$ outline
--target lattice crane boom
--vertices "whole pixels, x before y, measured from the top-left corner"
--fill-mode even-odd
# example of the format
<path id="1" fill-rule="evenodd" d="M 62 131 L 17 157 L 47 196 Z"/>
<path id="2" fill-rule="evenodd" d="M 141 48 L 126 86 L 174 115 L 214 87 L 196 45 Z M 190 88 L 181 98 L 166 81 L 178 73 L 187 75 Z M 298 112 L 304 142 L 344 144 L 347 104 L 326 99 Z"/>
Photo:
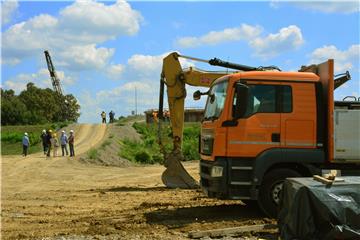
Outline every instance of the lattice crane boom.
<path id="1" fill-rule="evenodd" d="M 61 95 L 63 95 L 63 91 L 60 83 L 60 79 L 57 76 L 54 65 L 53 64 L 50 56 L 49 51 L 45 50 L 44 52 L 47 63 L 48 68 L 50 75 L 52 83 L 52 84 L 54 91 Z"/>

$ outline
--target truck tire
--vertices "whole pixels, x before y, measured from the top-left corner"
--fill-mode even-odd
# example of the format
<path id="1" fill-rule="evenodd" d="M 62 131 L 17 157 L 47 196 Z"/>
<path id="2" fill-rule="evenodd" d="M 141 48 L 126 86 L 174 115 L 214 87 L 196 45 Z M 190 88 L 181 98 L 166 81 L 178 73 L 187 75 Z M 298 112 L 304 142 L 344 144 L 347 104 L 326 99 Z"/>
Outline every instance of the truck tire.
<path id="1" fill-rule="evenodd" d="M 278 213 L 278 206 L 283 183 L 286 178 L 293 177 L 301 177 L 301 174 L 291 169 L 280 168 L 282 169 L 275 169 L 266 174 L 263 179 L 259 189 L 258 204 L 265 214 L 271 217 L 276 218 Z"/>

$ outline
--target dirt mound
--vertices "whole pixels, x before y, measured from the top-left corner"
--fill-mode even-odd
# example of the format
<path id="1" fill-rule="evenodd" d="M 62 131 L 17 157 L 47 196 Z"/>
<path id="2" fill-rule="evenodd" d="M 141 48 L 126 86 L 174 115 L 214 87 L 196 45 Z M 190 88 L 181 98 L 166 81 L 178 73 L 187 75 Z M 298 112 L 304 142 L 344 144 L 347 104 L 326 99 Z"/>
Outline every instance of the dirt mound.
<path id="1" fill-rule="evenodd" d="M 82 163 L 99 165 L 104 166 L 127 167 L 137 165 L 128 160 L 120 157 L 119 153 L 121 148 L 121 140 L 128 139 L 137 141 L 141 141 L 141 137 L 132 126 L 132 121 L 123 125 L 111 124 L 108 125 L 107 130 L 104 137 L 102 141 L 95 146 L 94 146 L 85 154 L 84 154 L 79 158 Z"/>

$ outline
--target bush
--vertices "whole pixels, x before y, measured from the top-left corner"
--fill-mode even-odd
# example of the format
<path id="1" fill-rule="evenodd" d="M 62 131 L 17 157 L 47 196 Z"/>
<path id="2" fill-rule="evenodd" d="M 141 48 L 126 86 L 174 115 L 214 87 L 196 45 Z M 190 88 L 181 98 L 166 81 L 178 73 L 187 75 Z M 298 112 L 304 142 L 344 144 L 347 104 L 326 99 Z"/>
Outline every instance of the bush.
<path id="1" fill-rule="evenodd" d="M 136 153 L 135 155 L 135 159 L 137 162 L 144 163 L 153 163 L 152 159 L 150 155 L 147 151 L 143 150 L 141 151 Z"/>
<path id="2" fill-rule="evenodd" d="M 101 148 L 104 149 L 105 147 L 110 145 L 111 143 L 111 141 L 107 140 L 106 140 L 101 144 Z"/>
<path id="3" fill-rule="evenodd" d="M 8 133 L 2 133 L 1 136 L 1 141 L 3 142 L 14 143 L 21 142 L 23 137 L 23 133 L 15 132 L 11 133 L 7 132 Z"/>
<path id="4" fill-rule="evenodd" d="M 126 139 L 121 142 L 121 149 L 120 156 L 129 160 L 141 163 L 163 163 L 164 159 L 159 145 L 158 144 L 157 133 L 158 135 L 156 124 L 151 124 L 141 123 L 135 122 L 132 126 L 141 135 L 142 141 L 140 142 L 132 140 Z M 183 144 L 183 150 L 184 160 L 195 160 L 200 158 L 198 151 L 198 139 L 200 131 L 200 124 L 196 123 L 192 123 L 190 124 L 186 124 L 184 129 Z M 161 138 L 163 146 L 163 150 L 166 152 L 170 152 L 173 148 L 172 144 L 171 131 L 170 125 L 166 124 L 165 123 L 161 133 L 162 137 Z"/>
<path id="5" fill-rule="evenodd" d="M 97 159 L 99 157 L 99 153 L 98 153 L 97 149 L 91 149 L 87 152 L 87 156 L 91 159 Z"/>

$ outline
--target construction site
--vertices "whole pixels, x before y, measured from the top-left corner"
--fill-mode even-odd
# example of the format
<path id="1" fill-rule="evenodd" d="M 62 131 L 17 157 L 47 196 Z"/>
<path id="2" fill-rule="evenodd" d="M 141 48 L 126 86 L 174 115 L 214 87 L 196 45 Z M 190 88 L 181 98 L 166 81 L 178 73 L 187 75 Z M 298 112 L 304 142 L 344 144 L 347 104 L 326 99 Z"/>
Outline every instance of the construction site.
<path id="1" fill-rule="evenodd" d="M 174 1 L 82 1 L 30 2 L 32 1 L 1 1 L 2 24 L 1 140 L 1 239 L 69 240 L 164 239 L 174 240 L 193 239 L 261 239 L 272 240 L 315 239 L 360 239 L 360 87 L 359 2 L 353 1 L 342 3 L 334 1 L 304 2 L 262 1 L 258 2 Z"/>
<path id="2" fill-rule="evenodd" d="M 38 152 L 25 158 L 21 156 L 2 156 L 2 239 L 11 239 L 220 239 L 355 239 L 359 237 L 359 186 L 359 132 L 360 102 L 357 98 L 344 101 L 333 101 L 333 90 L 351 79 L 350 72 L 334 76 L 334 59 L 312 66 L 302 66 L 298 72 L 284 72 L 275 66 L 263 67 L 252 67 L 223 61 L 219 59 L 206 60 L 180 55 L 174 52 L 164 58 L 160 84 L 159 105 L 157 109 L 147 111 L 143 117 L 130 118 L 118 124 L 73 124 L 57 131 L 73 129 L 76 134 L 76 158 L 62 157 L 50 159 Z M 135 122 L 156 126 L 158 133 L 158 145 L 162 146 L 162 132 L 166 124 L 171 127 L 172 150 L 167 152 L 163 148 L 164 159 L 163 164 L 144 165 L 133 163 L 118 156 L 119 143 L 126 139 L 132 139 L 141 142 L 143 137 L 132 127 Z M 185 161 L 182 151 L 184 122 L 200 122 L 199 147 L 200 160 Z M 185 84 L 210 88 L 207 92 L 194 92 L 194 100 L 207 95 L 205 110 L 184 110 Z M 232 69 L 234 72 L 208 72 L 192 68 L 184 70 L 180 65 L 179 58 L 186 58 Z M 45 51 L 54 88 L 61 95 L 61 89 L 49 53 Z M 87 153 L 93 149 L 103 149 L 95 159 Z M 163 110 L 164 100 L 168 102 L 169 110 Z"/>

